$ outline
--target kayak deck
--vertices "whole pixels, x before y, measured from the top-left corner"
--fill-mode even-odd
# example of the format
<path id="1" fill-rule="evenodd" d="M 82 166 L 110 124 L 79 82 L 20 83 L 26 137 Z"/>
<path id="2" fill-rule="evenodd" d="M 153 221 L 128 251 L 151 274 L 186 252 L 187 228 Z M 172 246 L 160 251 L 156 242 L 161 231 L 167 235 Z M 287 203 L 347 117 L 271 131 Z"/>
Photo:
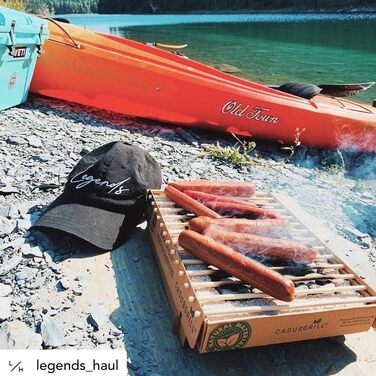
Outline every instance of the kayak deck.
<path id="1" fill-rule="evenodd" d="M 164 50 L 127 39 L 90 32 L 73 25 L 50 23 L 51 38 L 45 44 L 45 52 L 38 62 L 31 89 L 35 93 L 79 103 L 133 116 L 181 125 L 203 127 L 215 130 L 231 132 L 240 135 L 282 141 L 286 143 L 293 142 L 297 128 L 305 129 L 300 138 L 304 144 L 317 147 L 349 147 L 365 151 L 376 150 L 376 108 L 344 99 L 319 95 L 309 100 L 286 93 L 230 75 L 195 61 L 176 55 Z"/>

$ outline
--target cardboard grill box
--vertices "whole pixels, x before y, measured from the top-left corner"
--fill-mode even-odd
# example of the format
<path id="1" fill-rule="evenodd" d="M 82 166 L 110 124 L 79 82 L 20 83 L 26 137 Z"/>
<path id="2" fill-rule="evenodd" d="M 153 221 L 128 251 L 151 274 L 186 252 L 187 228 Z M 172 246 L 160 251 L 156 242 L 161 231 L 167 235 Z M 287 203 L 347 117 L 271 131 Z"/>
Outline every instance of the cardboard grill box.
<path id="1" fill-rule="evenodd" d="M 273 210 L 290 223 L 292 236 L 295 240 L 309 244 L 318 251 L 318 255 L 307 274 L 300 272 L 294 274 L 293 267 L 281 264 L 273 266 L 275 270 L 288 273 L 287 277 L 292 279 L 296 286 L 307 284 L 305 289 L 297 288 L 295 301 L 288 303 L 279 301 L 245 284 L 233 277 L 224 275 L 221 271 L 204 263 L 180 247 L 177 241 L 179 233 L 186 227 L 188 222 L 194 215 L 179 207 L 171 201 L 159 190 L 152 190 L 149 195 L 148 227 L 147 232 L 160 268 L 165 287 L 174 315 L 173 327 L 183 343 L 187 342 L 191 348 L 197 347 L 200 353 L 228 350 L 327 337 L 366 331 L 372 326 L 376 327 L 376 293 L 318 238 L 308 228 L 309 224 L 289 210 L 282 196 L 258 192 L 249 201 L 267 209 Z"/>

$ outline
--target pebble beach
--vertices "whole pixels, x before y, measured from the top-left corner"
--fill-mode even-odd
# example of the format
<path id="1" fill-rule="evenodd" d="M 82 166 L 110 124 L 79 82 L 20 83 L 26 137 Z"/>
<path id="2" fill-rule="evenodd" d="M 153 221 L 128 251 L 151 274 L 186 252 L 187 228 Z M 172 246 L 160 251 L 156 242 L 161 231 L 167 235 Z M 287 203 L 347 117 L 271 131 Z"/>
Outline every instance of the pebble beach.
<path id="1" fill-rule="evenodd" d="M 269 144 L 256 140 L 256 147 L 252 154 L 255 162 L 246 167 L 238 167 L 219 159 L 212 159 L 205 152 L 205 145 L 233 146 L 237 141 L 230 135 L 216 134 L 200 130 L 168 126 L 129 118 L 117 114 L 60 101 L 32 96 L 26 104 L 0 112 L 0 348 L 59 349 L 125 348 L 127 328 L 115 326 L 103 305 L 84 300 L 90 289 L 90 268 L 95 268 L 94 261 L 88 262 L 87 275 L 77 275 L 65 265 L 72 257 L 94 251 L 86 244 L 60 235 L 28 231 L 46 205 L 50 203 L 62 192 L 67 176 L 82 156 L 105 143 L 121 140 L 125 140 L 150 152 L 161 166 L 164 185 L 170 181 L 186 179 L 239 180 L 253 181 L 259 191 L 283 193 L 293 198 L 308 213 L 350 244 L 345 253 L 354 264 L 359 254 L 365 259 L 372 271 L 376 273 L 376 251 L 375 247 L 376 229 L 376 176 L 374 155 L 348 156 L 336 151 L 320 151 L 299 146 L 291 158 L 287 158 L 289 153 L 278 144 Z"/>

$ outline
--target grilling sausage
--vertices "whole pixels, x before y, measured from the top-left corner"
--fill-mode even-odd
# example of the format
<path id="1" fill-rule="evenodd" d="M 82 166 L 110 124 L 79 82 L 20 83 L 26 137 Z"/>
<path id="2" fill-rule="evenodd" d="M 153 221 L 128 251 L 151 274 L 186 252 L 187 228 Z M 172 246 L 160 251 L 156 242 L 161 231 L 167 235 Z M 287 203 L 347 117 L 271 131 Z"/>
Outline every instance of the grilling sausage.
<path id="1" fill-rule="evenodd" d="M 179 205 L 198 216 L 202 215 L 213 218 L 218 218 L 222 217 L 217 213 L 213 211 L 184 193 L 180 191 L 169 185 L 164 190 L 167 197 L 174 202 Z"/>
<path id="2" fill-rule="evenodd" d="M 190 220 L 189 225 L 189 229 L 201 233 L 208 229 L 213 230 L 220 230 L 251 234 L 276 238 L 289 237 L 289 234 L 287 228 L 288 225 L 286 221 L 279 219 L 258 219 L 254 220 L 239 218 L 223 218 L 217 219 L 201 216 Z"/>
<path id="3" fill-rule="evenodd" d="M 256 255 L 288 261 L 308 263 L 312 262 L 316 258 L 317 254 L 316 250 L 309 248 L 302 244 L 293 241 L 260 236 L 251 234 L 247 234 L 213 229 L 209 227 L 203 234 L 231 248 L 235 251 L 245 254 L 252 255 Z"/>
<path id="4" fill-rule="evenodd" d="M 186 181 L 172 182 L 168 184 L 181 191 L 191 190 L 203 192 L 217 195 L 221 195 L 241 197 L 247 197 L 251 196 L 255 193 L 256 189 L 255 185 L 250 182 L 231 182 L 204 180 L 199 179 L 197 180 Z"/>
<path id="5" fill-rule="evenodd" d="M 198 191 L 190 190 L 185 190 L 184 193 L 196 200 L 205 204 L 205 202 L 210 201 L 214 201 L 234 203 L 251 205 L 256 206 L 244 200 L 239 199 L 232 197 L 216 195 Z"/>
<path id="6" fill-rule="evenodd" d="M 294 298 L 295 287 L 293 282 L 287 279 L 278 273 L 251 259 L 214 240 L 190 230 L 184 230 L 179 236 L 179 244 L 186 250 L 190 252 L 208 264 L 215 266 L 224 271 L 255 287 L 277 299 L 285 301 L 292 301 Z"/>
<path id="7" fill-rule="evenodd" d="M 264 218 L 276 219 L 279 218 L 278 215 L 270 211 L 248 204 L 241 204 L 235 203 L 210 201 L 206 201 L 205 206 L 224 216 L 232 216 L 230 217 L 239 216 L 249 218 L 251 219 Z"/>

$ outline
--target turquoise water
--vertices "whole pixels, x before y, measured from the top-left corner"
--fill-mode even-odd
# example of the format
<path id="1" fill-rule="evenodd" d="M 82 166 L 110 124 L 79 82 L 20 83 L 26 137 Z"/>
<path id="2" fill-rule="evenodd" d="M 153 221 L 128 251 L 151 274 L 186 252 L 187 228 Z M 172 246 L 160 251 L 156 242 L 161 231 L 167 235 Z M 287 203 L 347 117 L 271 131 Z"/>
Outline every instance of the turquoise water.
<path id="1" fill-rule="evenodd" d="M 345 14 L 331 13 L 318 14 L 309 13 L 301 14 L 177 15 L 66 15 L 71 22 L 95 31 L 106 32 L 145 42 L 157 42 L 171 44 L 189 43 L 184 53 L 191 58 L 215 66 L 225 63 L 241 69 L 239 75 L 251 80 L 267 84 L 279 84 L 287 82 L 334 83 L 346 83 L 376 81 L 376 14 L 368 13 L 349 13 Z M 372 88 L 363 94 L 353 98 L 361 101 L 370 102 L 376 98 L 376 88 Z"/>

